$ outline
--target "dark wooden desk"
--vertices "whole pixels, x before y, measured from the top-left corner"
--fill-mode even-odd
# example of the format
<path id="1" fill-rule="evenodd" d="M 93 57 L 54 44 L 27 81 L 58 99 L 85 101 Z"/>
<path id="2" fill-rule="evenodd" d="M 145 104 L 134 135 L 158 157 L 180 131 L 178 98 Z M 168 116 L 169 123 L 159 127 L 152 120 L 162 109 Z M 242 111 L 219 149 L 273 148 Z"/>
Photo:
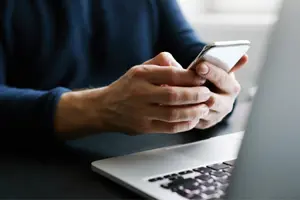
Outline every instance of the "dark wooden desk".
<path id="1" fill-rule="evenodd" d="M 97 199 L 141 199 L 140 197 L 118 185 L 90 171 L 90 161 L 107 157 L 126 154 L 139 151 L 173 145 L 186 143 L 243 130 L 250 106 L 250 103 L 239 103 L 227 123 L 216 127 L 206 132 L 196 131 L 172 135 L 153 135 L 134 137 L 122 136 L 115 134 L 107 134 L 105 137 L 107 141 L 99 141 L 105 136 L 100 137 L 96 136 L 78 141 L 70 142 L 65 146 L 52 149 L 46 153 L 34 150 L 29 150 L 23 149 L 16 151 L 1 152 L 0 177 L 0 199 L 8 198 L 21 199 L 28 198 L 32 199 L 57 198 L 64 199 L 68 198 Z M 112 139 L 119 138 L 116 140 Z"/>

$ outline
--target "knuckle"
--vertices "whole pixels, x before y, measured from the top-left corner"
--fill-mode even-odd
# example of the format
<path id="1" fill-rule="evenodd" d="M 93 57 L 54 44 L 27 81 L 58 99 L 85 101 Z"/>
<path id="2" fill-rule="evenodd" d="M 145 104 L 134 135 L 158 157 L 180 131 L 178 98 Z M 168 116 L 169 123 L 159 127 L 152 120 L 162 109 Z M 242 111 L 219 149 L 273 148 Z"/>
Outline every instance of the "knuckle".
<path id="1" fill-rule="evenodd" d="M 130 77 L 137 78 L 144 74 L 144 73 L 146 69 L 145 68 L 147 67 L 143 66 L 135 66 L 131 68 L 129 72 L 130 73 Z"/>
<path id="2" fill-rule="evenodd" d="M 202 114 L 200 113 L 198 109 L 194 109 L 188 113 L 188 118 L 191 120 L 195 120 L 200 119 Z"/>
<path id="3" fill-rule="evenodd" d="M 191 96 L 194 103 L 195 102 L 199 103 L 205 101 L 206 101 L 211 97 L 207 94 L 209 94 L 209 90 L 205 87 L 201 87 L 194 92 L 192 94 L 188 94 L 188 96 Z"/>
<path id="4" fill-rule="evenodd" d="M 184 131 L 187 131 L 193 129 L 195 126 L 195 121 L 190 121 L 186 123 L 184 127 Z"/>
<path id="5" fill-rule="evenodd" d="M 202 92 L 201 91 L 197 91 L 193 93 L 192 96 L 193 99 L 191 99 L 195 102 L 200 102 L 202 94 Z"/>
<path id="6" fill-rule="evenodd" d="M 166 119 L 171 122 L 174 121 L 178 120 L 179 118 L 179 113 L 177 109 L 169 109 L 167 113 Z"/>
<path id="7" fill-rule="evenodd" d="M 179 97 L 179 95 L 176 90 L 171 87 L 167 87 L 166 90 L 167 101 L 168 103 L 172 103 L 177 102 L 177 101 Z"/>
<path id="8" fill-rule="evenodd" d="M 161 52 L 158 56 L 159 59 L 167 60 L 171 57 L 172 57 L 171 53 L 167 52 Z"/>
<path id="9" fill-rule="evenodd" d="M 148 85 L 140 84 L 136 84 L 136 81 L 131 81 L 131 82 L 128 87 L 128 93 L 126 94 L 130 94 L 131 97 L 135 98 L 139 98 L 138 100 L 142 101 L 143 100 L 149 96 L 149 92 L 150 92 L 148 87 L 146 86 Z"/>

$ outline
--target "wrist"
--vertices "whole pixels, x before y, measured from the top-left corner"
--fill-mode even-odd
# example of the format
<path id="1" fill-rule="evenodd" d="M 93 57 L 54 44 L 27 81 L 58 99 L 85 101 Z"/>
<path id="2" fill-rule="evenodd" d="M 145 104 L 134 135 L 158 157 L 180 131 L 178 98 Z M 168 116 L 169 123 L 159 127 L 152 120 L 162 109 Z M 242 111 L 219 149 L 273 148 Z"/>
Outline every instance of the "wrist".
<path id="1" fill-rule="evenodd" d="M 59 137 L 64 138 L 75 138 L 84 136 L 91 133 L 100 131 L 102 126 L 102 121 L 100 116 L 96 113 L 96 109 L 93 108 L 94 92 L 99 97 L 101 89 L 97 89 L 97 91 L 93 90 L 89 90 L 69 92 L 62 95 L 57 107 L 55 122 L 55 130 Z"/>

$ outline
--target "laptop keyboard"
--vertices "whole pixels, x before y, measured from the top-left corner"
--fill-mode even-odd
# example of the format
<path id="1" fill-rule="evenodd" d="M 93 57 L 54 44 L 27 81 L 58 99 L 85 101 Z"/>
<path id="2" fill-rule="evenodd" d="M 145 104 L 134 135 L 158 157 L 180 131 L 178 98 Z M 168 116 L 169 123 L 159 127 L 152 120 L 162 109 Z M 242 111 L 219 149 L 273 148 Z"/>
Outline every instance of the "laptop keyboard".
<path id="1" fill-rule="evenodd" d="M 159 183 L 160 187 L 175 193 L 187 199 L 196 200 L 205 200 L 222 199 L 229 184 L 229 178 L 231 175 L 234 163 L 235 160 L 225 162 L 197 168 L 190 170 L 183 171 L 149 179 L 148 181 L 152 183 Z"/>

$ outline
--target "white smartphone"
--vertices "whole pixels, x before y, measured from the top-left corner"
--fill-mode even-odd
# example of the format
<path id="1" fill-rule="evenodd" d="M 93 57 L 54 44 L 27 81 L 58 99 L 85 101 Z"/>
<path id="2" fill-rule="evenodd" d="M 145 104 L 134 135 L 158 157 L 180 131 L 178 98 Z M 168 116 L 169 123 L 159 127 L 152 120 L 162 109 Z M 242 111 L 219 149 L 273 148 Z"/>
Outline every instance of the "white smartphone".
<path id="1" fill-rule="evenodd" d="M 235 41 L 224 41 L 216 42 L 206 45 L 196 58 L 190 65 L 187 69 L 195 70 L 195 68 L 199 62 L 204 60 L 209 62 L 221 68 L 227 72 L 231 71 L 231 70 L 237 63 L 242 57 L 242 56 L 246 54 L 250 47 L 250 41 L 246 40 L 237 40 Z"/>

